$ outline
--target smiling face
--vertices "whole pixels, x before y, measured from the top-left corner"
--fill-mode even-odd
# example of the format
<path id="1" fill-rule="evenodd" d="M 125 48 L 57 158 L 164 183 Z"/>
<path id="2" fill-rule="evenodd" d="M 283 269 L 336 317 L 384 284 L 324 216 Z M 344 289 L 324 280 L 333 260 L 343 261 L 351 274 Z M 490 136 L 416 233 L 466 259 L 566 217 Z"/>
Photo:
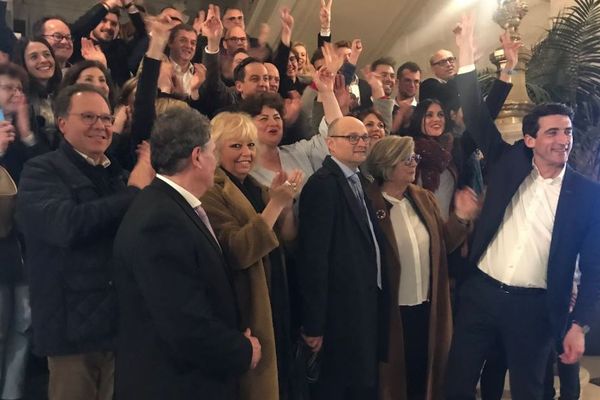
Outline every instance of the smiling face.
<path id="1" fill-rule="evenodd" d="M 368 114 L 362 121 L 366 128 L 368 134 L 371 139 L 370 146 L 374 145 L 377 141 L 381 140 L 385 135 L 385 126 L 383 122 L 374 114 Z"/>
<path id="2" fill-rule="evenodd" d="M 24 55 L 26 68 L 30 75 L 41 82 L 47 82 L 54 75 L 55 69 L 55 61 L 49 48 L 44 43 L 38 42 L 30 42 L 25 49 Z"/>
<path id="3" fill-rule="evenodd" d="M 301 70 L 307 63 L 307 52 L 306 48 L 302 45 L 298 45 L 293 48 L 296 52 L 298 57 L 298 66 Z"/>
<path id="4" fill-rule="evenodd" d="M 525 135 L 525 145 L 533 150 L 534 158 L 534 162 L 542 174 L 549 176 L 556 176 L 564 167 L 568 160 L 569 155 L 573 145 L 572 126 L 571 119 L 565 115 L 548 115 L 539 118 L 538 122 L 539 128 L 535 138 L 529 135 Z"/>
<path id="5" fill-rule="evenodd" d="M 261 113 L 252 118 L 257 128 L 258 134 L 258 140 L 261 145 L 272 147 L 278 146 L 281 141 L 283 134 L 283 119 L 277 110 L 269 107 L 263 106 Z"/>
<path id="6" fill-rule="evenodd" d="M 0 75 L 0 108 L 6 113 L 16 113 L 19 106 L 24 100 L 24 96 L 22 83 L 19 79 L 11 77 L 7 75 Z"/>
<path id="7" fill-rule="evenodd" d="M 394 70 L 391 65 L 380 64 L 375 68 L 374 72 L 380 76 L 384 91 L 385 95 L 389 97 L 392 93 L 395 86 L 396 79 Z"/>
<path id="8" fill-rule="evenodd" d="M 83 69 L 77 78 L 76 83 L 86 83 L 96 87 L 106 96 L 109 97 L 109 87 L 107 82 L 106 77 L 100 68 L 94 67 Z"/>
<path id="9" fill-rule="evenodd" d="M 269 76 L 266 68 L 261 62 L 251 62 L 244 67 L 245 75 L 243 81 L 236 81 L 235 84 L 237 90 L 243 99 L 250 95 L 260 92 L 264 92 L 268 91 L 269 85 Z"/>
<path id="10" fill-rule="evenodd" d="M 287 68 L 286 73 L 288 77 L 292 78 L 294 81 L 298 73 L 298 59 L 295 53 L 294 52 L 290 52 L 288 59 Z"/>
<path id="11" fill-rule="evenodd" d="M 57 19 L 48 19 L 43 26 L 43 35 L 52 47 L 57 61 L 62 65 L 72 56 L 73 52 L 73 41 L 72 41 L 70 28 L 62 21 Z M 54 36 L 61 37 L 58 41 Z"/>
<path id="12" fill-rule="evenodd" d="M 427 136 L 432 136 L 436 137 L 442 135 L 445 130 L 445 115 L 440 105 L 436 103 L 432 103 L 428 108 L 423 118 L 421 128 L 423 134 Z"/>
<path id="13" fill-rule="evenodd" d="M 112 126 L 106 126 L 98 119 L 91 125 L 85 124 L 80 114 L 89 113 L 96 115 L 110 115 L 110 109 L 107 103 L 98 93 L 90 92 L 81 92 L 74 94 L 71 98 L 68 115 L 57 118 L 59 130 L 63 133 L 65 140 L 71 144 L 78 151 L 98 161 L 108 148 L 112 140 Z"/>
<path id="14" fill-rule="evenodd" d="M 96 27 L 92 32 L 92 35 L 98 40 L 102 42 L 108 42 L 113 40 L 117 37 L 119 30 L 119 23 L 117 14 L 108 12 L 104 18 Z"/>
<path id="15" fill-rule="evenodd" d="M 268 73 L 269 85 L 268 92 L 278 93 L 279 88 L 280 84 L 280 77 L 279 72 L 277 68 L 274 64 L 266 62 L 265 61 L 264 65 L 266 68 Z"/>
<path id="16" fill-rule="evenodd" d="M 197 37 L 195 32 L 180 29 L 170 43 L 169 41 L 170 56 L 177 64 L 188 64 L 192 59 L 196 51 Z"/>
<path id="17" fill-rule="evenodd" d="M 226 139 L 220 145 L 220 153 L 219 158 L 221 167 L 226 170 L 240 180 L 244 180 L 251 171 L 254 161 L 256 153 L 256 144 L 252 140 L 232 139 Z"/>

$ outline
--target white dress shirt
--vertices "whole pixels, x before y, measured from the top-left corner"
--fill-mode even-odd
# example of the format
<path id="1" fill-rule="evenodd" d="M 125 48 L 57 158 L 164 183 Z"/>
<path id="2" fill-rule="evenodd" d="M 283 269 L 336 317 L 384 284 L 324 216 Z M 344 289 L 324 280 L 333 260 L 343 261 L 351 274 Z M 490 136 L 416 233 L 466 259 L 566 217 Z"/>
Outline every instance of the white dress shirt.
<path id="1" fill-rule="evenodd" d="M 421 304 L 428 301 L 429 295 L 431 270 L 430 265 L 430 237 L 426 227 L 417 214 L 409 200 L 405 198 L 400 200 L 383 192 L 383 197 L 393 205 L 389 211 L 400 261 L 400 280 L 398 296 L 398 306 L 412 306 Z"/>
<path id="2" fill-rule="evenodd" d="M 511 202 L 505 211 L 503 220 L 495 236 L 488 246 L 479 262 L 479 268 L 491 277 L 508 285 L 520 287 L 547 288 L 547 266 L 556 210 L 566 166 L 557 177 L 546 179 L 542 177 L 534 163 L 532 172 L 527 176 L 513 196 Z"/>
<path id="3" fill-rule="evenodd" d="M 191 83 L 195 73 L 195 68 L 193 64 L 189 63 L 187 67 L 183 68 L 173 60 L 169 58 L 169 59 L 173 66 L 173 70 L 176 72 L 177 77 L 181 79 L 184 91 L 186 95 L 191 96 Z"/>

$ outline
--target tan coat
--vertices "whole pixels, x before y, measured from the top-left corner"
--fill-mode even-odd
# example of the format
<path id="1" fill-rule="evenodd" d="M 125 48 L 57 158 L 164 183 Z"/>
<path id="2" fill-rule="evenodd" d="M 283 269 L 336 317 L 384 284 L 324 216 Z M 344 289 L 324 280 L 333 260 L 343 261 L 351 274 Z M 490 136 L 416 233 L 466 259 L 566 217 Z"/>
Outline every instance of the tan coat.
<path id="1" fill-rule="evenodd" d="M 431 311 L 429 325 L 428 352 L 427 400 L 438 400 L 443 398 L 443 388 L 447 360 L 452 334 L 452 320 L 447 262 L 447 253 L 457 248 L 466 237 L 468 227 L 459 222 L 455 214 L 451 214 L 448 222 L 444 223 L 433 194 L 427 190 L 412 184 L 408 187 L 406 194 L 428 231 L 430 238 L 431 279 L 430 288 Z M 384 400 L 406 400 L 405 364 L 401 316 L 397 302 L 400 276 L 400 266 L 397 246 L 389 213 L 391 206 L 382 196 L 380 188 L 373 183 L 368 189 L 368 195 L 371 200 L 381 228 L 387 238 L 382 246 L 387 261 L 390 286 L 390 334 L 388 360 L 380 365 L 380 398 Z"/>
<path id="2" fill-rule="evenodd" d="M 262 358 L 256 369 L 247 372 L 241 377 L 240 400 L 275 400 L 279 398 L 275 344 L 268 283 L 269 279 L 269 269 L 268 254 L 280 245 L 275 233 L 264 221 L 244 195 L 223 171 L 219 167 L 215 175 L 214 186 L 201 198 L 202 204 L 207 213 L 228 264 L 232 271 L 234 288 L 239 308 L 242 329 L 250 328 L 253 336 L 257 337 L 261 343 Z M 268 196 L 264 188 L 263 199 L 268 203 Z M 245 179 L 253 179 L 249 176 Z"/>

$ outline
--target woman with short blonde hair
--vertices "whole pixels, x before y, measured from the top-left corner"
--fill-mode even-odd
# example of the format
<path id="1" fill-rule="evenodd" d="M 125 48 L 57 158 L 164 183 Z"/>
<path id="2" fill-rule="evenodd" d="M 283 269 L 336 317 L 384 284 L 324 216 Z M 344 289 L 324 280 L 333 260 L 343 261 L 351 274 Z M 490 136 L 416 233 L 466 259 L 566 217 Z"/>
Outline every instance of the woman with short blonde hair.
<path id="1" fill-rule="evenodd" d="M 250 330 L 252 335 L 258 338 L 261 344 L 262 358 L 255 369 L 245 373 L 240 382 L 240 400 L 277 400 L 287 391 L 287 381 L 285 373 L 289 366 L 291 345 L 289 341 L 289 304 L 282 241 L 295 238 L 296 226 L 292 208 L 293 199 L 299 191 L 303 181 L 303 174 L 296 170 L 277 173 L 268 190 L 249 175 L 256 158 L 257 128 L 249 115 L 241 113 L 223 112 L 213 118 L 211 136 L 215 144 L 215 153 L 218 163 L 213 186 L 201 199 L 229 266 L 233 272 L 233 284 L 240 312 L 241 328 Z"/>

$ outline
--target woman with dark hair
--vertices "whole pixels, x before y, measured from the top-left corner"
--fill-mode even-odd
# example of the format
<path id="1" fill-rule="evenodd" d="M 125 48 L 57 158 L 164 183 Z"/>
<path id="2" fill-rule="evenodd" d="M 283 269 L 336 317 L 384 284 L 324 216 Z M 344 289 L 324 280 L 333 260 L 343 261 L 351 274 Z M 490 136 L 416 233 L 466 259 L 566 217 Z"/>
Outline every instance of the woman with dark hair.
<path id="1" fill-rule="evenodd" d="M 385 137 L 387 131 L 386 129 L 387 127 L 383 117 L 378 111 L 373 108 L 369 108 L 361 111 L 355 115 L 357 119 L 361 120 L 367 129 L 367 132 L 369 136 L 371 141 L 369 146 L 372 146 L 377 142 Z"/>
<path id="2" fill-rule="evenodd" d="M 453 159 L 452 153 L 454 144 L 454 139 L 451 133 L 451 122 L 441 103 L 435 99 L 424 99 L 419 102 L 413 114 L 409 128 L 410 135 L 414 138 L 415 146 L 415 152 L 421 156 L 421 161 L 417 167 L 416 174 L 416 183 L 420 186 L 433 192 L 436 198 L 443 217 L 447 219 L 450 213 L 452 200 L 457 186 L 459 171 Z"/>
<path id="3" fill-rule="evenodd" d="M 27 72 L 29 77 L 29 87 L 27 98 L 32 106 L 35 123 L 31 126 L 37 135 L 36 139 L 41 140 L 52 149 L 57 148 L 60 139 L 55 126 L 54 115 L 52 109 L 52 97 L 55 93 L 62 79 L 62 74 L 59 66 L 55 59 L 53 50 L 49 43 L 42 37 L 30 39 L 21 39 L 15 45 L 13 57 L 13 61 L 24 68 Z"/>
<path id="4" fill-rule="evenodd" d="M 245 112 L 251 116 L 258 130 L 258 141 L 256 162 L 251 174 L 253 178 L 267 187 L 278 172 L 298 169 L 303 172 L 305 180 L 321 167 L 323 161 L 329 153 L 325 140 L 327 132 L 320 133 L 307 140 L 301 140 L 291 144 L 280 146 L 284 131 L 283 118 L 284 109 L 282 97 L 276 93 L 262 92 L 248 97 L 240 105 L 239 111 Z M 333 90 L 335 74 L 330 72 L 325 68 L 314 74 L 313 80 L 321 96 L 326 122 L 330 123 L 343 116 Z"/>
<path id="5" fill-rule="evenodd" d="M 108 98 L 112 107 L 115 107 L 117 94 L 116 89 L 108 71 L 102 63 L 94 60 L 84 60 L 75 64 L 68 69 L 63 78 L 58 90 L 59 91 L 68 86 L 78 83 L 86 83 L 96 87 Z"/>

